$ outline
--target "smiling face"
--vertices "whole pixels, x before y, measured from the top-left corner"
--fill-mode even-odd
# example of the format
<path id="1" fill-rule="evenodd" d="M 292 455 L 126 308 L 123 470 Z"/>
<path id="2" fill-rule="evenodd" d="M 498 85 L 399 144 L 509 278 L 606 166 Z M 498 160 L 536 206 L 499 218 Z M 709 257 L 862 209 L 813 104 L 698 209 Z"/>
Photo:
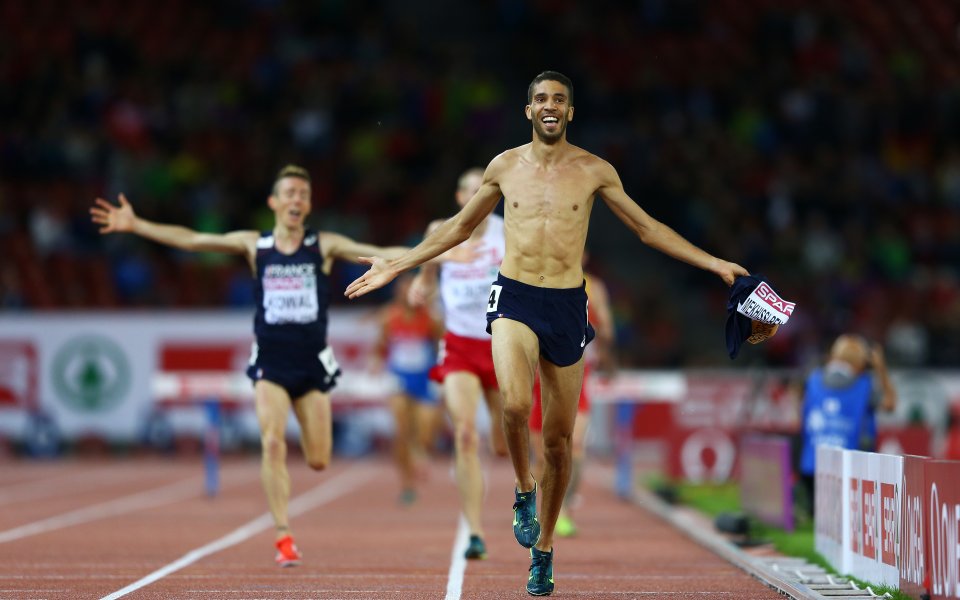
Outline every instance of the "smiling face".
<path id="1" fill-rule="evenodd" d="M 277 224 L 292 229 L 302 228 L 305 220 L 311 210 L 311 190 L 310 183 L 303 178 L 292 176 L 279 178 L 275 183 L 273 191 L 268 200 L 268 205 L 274 212 Z"/>
<path id="2" fill-rule="evenodd" d="M 532 121 L 535 135 L 543 142 L 550 144 L 565 139 L 565 133 L 568 122 L 572 121 L 574 111 L 569 99 L 569 91 L 563 83 L 553 80 L 544 80 L 537 83 L 532 90 L 530 103 L 525 110 L 528 119 Z"/>

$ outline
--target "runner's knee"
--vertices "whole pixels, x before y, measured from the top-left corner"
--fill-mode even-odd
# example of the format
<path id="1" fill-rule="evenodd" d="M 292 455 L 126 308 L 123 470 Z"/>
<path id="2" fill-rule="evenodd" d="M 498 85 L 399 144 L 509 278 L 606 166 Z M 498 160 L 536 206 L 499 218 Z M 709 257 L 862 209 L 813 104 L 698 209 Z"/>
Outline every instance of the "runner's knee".
<path id="1" fill-rule="evenodd" d="M 307 463 L 312 470 L 317 471 L 321 471 L 326 469 L 329 463 L 329 457 L 318 456 L 316 457 L 307 457 Z"/>
<path id="2" fill-rule="evenodd" d="M 268 433 L 261 436 L 262 453 L 264 460 L 272 462 L 285 460 L 286 454 L 286 443 L 283 437 Z"/>
<path id="3" fill-rule="evenodd" d="M 315 471 L 321 471 L 327 468 L 330 462 L 331 450 L 330 445 L 322 440 L 315 440 L 311 438 L 304 438 L 301 443 L 308 466 Z"/>
<path id="4" fill-rule="evenodd" d="M 543 439 L 544 461 L 555 464 L 565 459 L 570 457 L 572 446 L 572 435 L 556 435 L 558 434 L 549 435 L 545 433 Z"/>
<path id="5" fill-rule="evenodd" d="M 514 401 L 516 402 L 505 402 L 503 413 L 505 424 L 509 426 L 525 425 L 528 421 L 531 408 L 533 402 Z"/>
<path id="6" fill-rule="evenodd" d="M 477 450 L 479 443 L 479 439 L 475 424 L 472 422 L 462 422 L 457 424 L 456 431 L 456 443 L 459 451 L 463 451 L 472 452 Z"/>

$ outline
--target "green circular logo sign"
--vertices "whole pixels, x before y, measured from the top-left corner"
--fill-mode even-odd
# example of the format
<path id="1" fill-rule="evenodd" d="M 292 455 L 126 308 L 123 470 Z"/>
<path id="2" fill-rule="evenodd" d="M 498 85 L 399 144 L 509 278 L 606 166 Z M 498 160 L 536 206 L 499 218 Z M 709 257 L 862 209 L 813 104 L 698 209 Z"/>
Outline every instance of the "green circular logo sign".
<path id="1" fill-rule="evenodd" d="M 130 368 L 129 363 L 120 346 L 110 339 L 101 336 L 89 335 L 72 339 L 67 342 L 57 351 L 52 363 L 52 380 L 58 397 L 66 404 L 81 411 L 96 412 L 108 410 L 117 404 L 130 387 Z"/>

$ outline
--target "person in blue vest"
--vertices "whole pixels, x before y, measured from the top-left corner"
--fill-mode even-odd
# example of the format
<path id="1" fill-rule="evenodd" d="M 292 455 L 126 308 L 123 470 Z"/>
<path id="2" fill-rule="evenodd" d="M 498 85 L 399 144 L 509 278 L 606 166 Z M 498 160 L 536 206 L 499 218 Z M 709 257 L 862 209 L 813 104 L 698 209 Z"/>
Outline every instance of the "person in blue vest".
<path id="1" fill-rule="evenodd" d="M 806 381 L 803 402 L 801 429 L 800 482 L 812 507 L 817 445 L 824 444 L 858 450 L 875 451 L 877 438 L 876 419 L 877 410 L 888 412 L 895 410 L 897 399 L 896 391 L 890 379 L 882 347 L 854 334 L 843 334 L 836 339 L 831 348 L 826 364 L 809 375 Z"/>
<path id="2" fill-rule="evenodd" d="M 327 341 L 329 298 L 329 275 L 334 259 L 357 263 L 360 257 L 383 253 L 398 258 L 407 248 L 401 247 L 384 248 L 355 241 L 338 233 L 309 229 L 305 222 L 312 208 L 310 173 L 297 165 L 287 165 L 278 172 L 267 202 L 276 220 L 270 231 L 241 230 L 221 234 L 200 232 L 182 226 L 157 223 L 137 216 L 125 196 L 120 193 L 118 206 L 99 198 L 90 210 L 92 222 L 100 226 L 100 234 L 128 232 L 181 250 L 238 254 L 245 258 L 256 281 L 255 341 L 247 373 L 253 382 L 262 449 L 261 478 L 275 526 L 276 564 L 285 567 L 299 564 L 302 558 L 291 534 L 288 517 L 290 481 L 286 465 L 285 427 L 292 408 L 300 425 L 301 447 L 311 469 L 323 470 L 330 462 L 332 435 L 330 394 L 341 371 Z"/>

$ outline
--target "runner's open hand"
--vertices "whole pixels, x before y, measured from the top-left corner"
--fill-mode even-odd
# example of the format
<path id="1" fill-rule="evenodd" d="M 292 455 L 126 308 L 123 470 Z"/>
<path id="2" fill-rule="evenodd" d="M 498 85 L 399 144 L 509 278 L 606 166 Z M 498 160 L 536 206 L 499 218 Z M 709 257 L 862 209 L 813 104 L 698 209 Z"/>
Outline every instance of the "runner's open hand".
<path id="1" fill-rule="evenodd" d="M 359 257 L 358 263 L 363 264 L 370 264 L 371 268 L 365 273 L 350 284 L 346 289 L 344 295 L 351 299 L 364 295 L 370 292 L 383 287 L 395 278 L 399 273 L 390 268 L 387 260 L 381 257 Z"/>
<path id="2" fill-rule="evenodd" d="M 100 197 L 95 200 L 96 206 L 90 208 L 91 219 L 93 223 L 101 225 L 99 232 L 103 234 L 118 232 L 129 232 L 133 230 L 136 216 L 130 204 L 122 192 L 119 196 L 119 206 L 115 206 Z"/>

